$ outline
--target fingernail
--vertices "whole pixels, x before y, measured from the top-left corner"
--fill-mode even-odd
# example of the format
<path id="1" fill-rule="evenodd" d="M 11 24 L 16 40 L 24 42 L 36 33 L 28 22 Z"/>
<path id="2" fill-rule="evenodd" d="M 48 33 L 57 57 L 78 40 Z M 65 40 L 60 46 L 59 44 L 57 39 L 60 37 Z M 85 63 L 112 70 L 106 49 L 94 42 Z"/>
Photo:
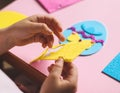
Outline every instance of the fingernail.
<path id="1" fill-rule="evenodd" d="M 61 41 L 65 41 L 65 37 L 63 35 L 61 38 Z"/>
<path id="2" fill-rule="evenodd" d="M 52 31 L 50 30 L 46 33 L 48 33 L 48 35 L 52 35 Z"/>

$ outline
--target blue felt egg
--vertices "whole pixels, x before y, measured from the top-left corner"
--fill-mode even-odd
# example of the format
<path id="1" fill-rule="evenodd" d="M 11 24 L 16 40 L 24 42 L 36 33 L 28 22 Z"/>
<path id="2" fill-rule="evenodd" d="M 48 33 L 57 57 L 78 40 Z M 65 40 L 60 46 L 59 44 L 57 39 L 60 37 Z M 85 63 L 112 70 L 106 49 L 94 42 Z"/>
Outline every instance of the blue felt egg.
<path id="1" fill-rule="evenodd" d="M 90 55 L 95 53 L 99 51 L 103 46 L 106 40 L 107 35 L 105 26 L 100 22 L 93 20 L 88 20 L 90 21 L 86 21 L 80 22 L 70 27 L 64 31 L 63 32 L 64 37 L 65 35 L 66 40 L 63 42 L 59 42 L 63 44 L 69 43 L 69 41 L 67 41 L 67 38 L 72 34 L 73 30 L 74 30 L 79 33 L 82 31 L 84 31 L 84 32 L 87 37 L 94 36 L 96 43 L 90 48 L 84 51 L 81 55 Z M 82 40 L 87 39 L 92 39 L 90 38 L 84 38 L 80 33 L 79 35 Z"/>

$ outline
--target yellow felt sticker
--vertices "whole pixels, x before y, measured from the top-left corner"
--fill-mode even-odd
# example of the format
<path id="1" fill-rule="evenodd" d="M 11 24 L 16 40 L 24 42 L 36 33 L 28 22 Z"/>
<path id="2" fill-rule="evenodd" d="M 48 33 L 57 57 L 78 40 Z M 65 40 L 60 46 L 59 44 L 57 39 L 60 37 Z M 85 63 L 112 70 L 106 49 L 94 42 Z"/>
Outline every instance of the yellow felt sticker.
<path id="1" fill-rule="evenodd" d="M 42 53 L 42 55 L 35 60 L 55 60 L 59 58 L 57 57 L 64 57 L 62 58 L 66 61 L 64 62 L 71 62 L 79 55 L 85 50 L 89 48 L 94 44 L 90 42 L 92 41 L 90 40 L 83 40 L 80 42 L 71 42 L 66 44 L 62 44 L 46 50 Z M 33 63 L 35 61 L 34 59 Z"/>
<path id="2" fill-rule="evenodd" d="M 9 26 L 25 18 L 26 18 L 26 16 L 22 14 L 16 12 L 10 11 L 1 11 L 0 14 L 0 28 L 4 28 Z"/>

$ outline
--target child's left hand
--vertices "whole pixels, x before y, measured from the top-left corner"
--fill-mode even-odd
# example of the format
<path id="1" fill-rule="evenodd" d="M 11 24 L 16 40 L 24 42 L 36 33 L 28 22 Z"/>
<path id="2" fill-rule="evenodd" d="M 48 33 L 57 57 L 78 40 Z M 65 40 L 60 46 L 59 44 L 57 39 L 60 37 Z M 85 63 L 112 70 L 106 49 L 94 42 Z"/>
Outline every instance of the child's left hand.
<path id="1" fill-rule="evenodd" d="M 15 47 L 16 46 L 20 46 L 35 42 L 39 42 L 43 44 L 41 45 L 45 48 L 46 46 L 51 47 L 52 47 L 54 41 L 53 34 L 53 33 L 62 41 L 64 41 L 64 36 L 61 34 L 62 30 L 61 26 L 60 25 L 57 20 L 52 17 L 47 16 L 35 15 L 30 17 L 29 17 L 19 22 L 18 22 L 7 28 L 6 27 L 7 32 L 6 34 L 8 33 L 11 40 Z"/>

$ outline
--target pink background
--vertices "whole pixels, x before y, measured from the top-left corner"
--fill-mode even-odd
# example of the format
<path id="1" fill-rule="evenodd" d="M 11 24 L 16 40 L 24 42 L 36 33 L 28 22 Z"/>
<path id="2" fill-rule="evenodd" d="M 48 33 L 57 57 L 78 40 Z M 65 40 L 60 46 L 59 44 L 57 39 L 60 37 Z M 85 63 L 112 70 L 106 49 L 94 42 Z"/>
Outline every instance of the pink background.
<path id="1" fill-rule="evenodd" d="M 63 29 L 65 29 L 70 26 L 78 22 L 88 20 L 97 20 L 102 22 L 106 26 L 108 35 L 107 40 L 103 48 L 97 53 L 93 55 L 85 57 L 78 57 L 74 62 L 78 67 L 79 72 L 78 89 L 77 93 L 120 93 L 120 83 L 110 78 L 102 73 L 101 72 L 104 68 L 114 57 L 119 51 L 120 53 L 120 44 L 118 44 L 118 40 L 120 40 L 119 23 L 120 25 L 120 11 L 119 13 L 120 5 L 120 0 L 82 0 L 82 1 L 78 3 L 60 10 L 56 12 L 49 14 L 57 18 L 61 23 L 63 27 Z M 29 16 L 35 14 L 47 14 L 47 12 L 34 0 L 17 0 L 2 10 L 10 10 L 19 12 L 25 14 Z M 10 50 L 11 52 L 23 60 L 28 63 L 38 56 L 39 56 L 43 49 L 40 45 L 41 44 L 31 44 L 21 47 L 16 47 Z M 48 74 L 47 70 L 47 66 L 51 64 L 53 62 L 48 61 L 44 61 L 42 62 L 34 63 L 33 66 L 37 66 L 37 68 L 45 74 Z"/>

